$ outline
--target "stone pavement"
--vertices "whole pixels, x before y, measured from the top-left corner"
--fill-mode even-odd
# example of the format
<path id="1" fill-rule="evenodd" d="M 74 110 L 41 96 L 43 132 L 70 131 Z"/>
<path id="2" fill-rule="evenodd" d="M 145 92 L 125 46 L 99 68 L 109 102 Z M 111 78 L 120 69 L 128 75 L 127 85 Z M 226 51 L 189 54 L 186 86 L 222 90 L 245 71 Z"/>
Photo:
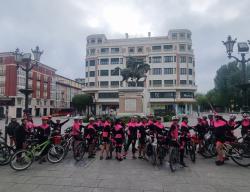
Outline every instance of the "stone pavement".
<path id="1" fill-rule="evenodd" d="M 96 159 L 90 160 L 86 158 L 80 162 L 75 162 L 73 158 L 69 156 L 62 162 L 58 164 L 51 164 L 47 162 L 41 165 L 36 162 L 27 170 L 18 172 L 14 171 L 7 165 L 0 168 L 0 192 L 141 192 L 143 191 L 148 192 L 152 191 L 159 192 L 196 192 L 200 191 L 205 192 L 249 192 L 250 186 L 249 177 L 250 179 L 250 168 L 246 168 L 240 167 L 229 160 L 224 166 L 219 167 L 215 166 L 213 159 L 204 159 L 199 156 L 196 163 L 194 164 L 187 160 L 188 168 L 182 168 L 172 174 L 167 163 L 161 167 L 155 166 L 144 160 L 133 160 L 131 157 L 121 162 L 114 160 L 99 160 L 98 155 Z"/>

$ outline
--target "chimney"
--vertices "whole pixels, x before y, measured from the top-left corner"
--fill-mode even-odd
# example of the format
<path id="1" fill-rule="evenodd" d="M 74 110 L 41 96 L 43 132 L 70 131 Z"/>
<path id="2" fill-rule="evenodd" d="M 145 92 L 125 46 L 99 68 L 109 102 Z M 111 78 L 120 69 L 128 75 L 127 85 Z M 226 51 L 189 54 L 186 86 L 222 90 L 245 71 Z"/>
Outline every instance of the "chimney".
<path id="1" fill-rule="evenodd" d="M 128 39 L 128 33 L 125 33 L 125 38 Z"/>
<path id="2" fill-rule="evenodd" d="M 148 36 L 150 39 L 151 35 L 151 32 L 148 32 Z"/>

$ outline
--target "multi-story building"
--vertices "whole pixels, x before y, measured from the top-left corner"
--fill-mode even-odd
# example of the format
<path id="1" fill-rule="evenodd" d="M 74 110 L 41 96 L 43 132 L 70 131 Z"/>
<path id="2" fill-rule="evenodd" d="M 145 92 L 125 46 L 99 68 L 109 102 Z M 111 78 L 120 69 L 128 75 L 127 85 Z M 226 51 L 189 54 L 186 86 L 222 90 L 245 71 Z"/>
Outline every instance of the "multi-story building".
<path id="1" fill-rule="evenodd" d="M 82 84 L 70 79 L 64 77 L 59 75 L 55 75 L 56 89 L 56 103 L 55 105 L 56 109 L 69 109 L 72 107 L 71 103 L 73 96 L 81 93 L 82 91 Z"/>
<path id="2" fill-rule="evenodd" d="M 70 101 L 74 95 L 81 92 L 80 84 L 74 81 L 55 74 L 56 69 L 43 64 L 39 62 L 39 65 L 33 67 L 29 74 L 29 81 L 28 79 L 29 88 L 33 90 L 33 92 L 30 96 L 29 101 L 29 109 L 30 113 L 34 116 L 48 115 L 54 113 L 57 108 L 61 109 L 66 108 L 64 109 L 70 108 Z M 25 72 L 21 68 L 17 68 L 14 57 L 14 54 L 10 52 L 6 52 L 4 53 L 0 53 L 0 97 L 6 97 L 14 99 L 14 105 L 9 107 L 9 115 L 15 117 L 22 117 L 24 108 L 24 103 L 25 101 L 24 96 L 19 90 L 25 88 Z M 6 112 L 4 106 L 0 106 L 0 117 Z"/>
<path id="3" fill-rule="evenodd" d="M 85 82 L 86 86 L 84 92 L 91 94 L 95 97 L 95 101 L 97 114 L 101 114 L 111 110 L 117 111 L 119 108 L 119 88 L 132 86 L 129 83 L 121 82 L 122 78 L 119 73 L 114 73 L 115 67 L 126 68 L 126 61 L 128 57 L 135 57 L 144 58 L 145 62 L 149 64 L 151 68 L 147 75 L 147 80 L 138 85 L 144 87 L 143 96 L 143 103 L 144 113 L 159 113 L 165 111 L 174 111 L 178 113 L 192 113 L 192 105 L 195 101 L 194 94 L 197 88 L 195 84 L 195 64 L 194 53 L 192 47 L 191 31 L 184 29 L 175 29 L 169 31 L 167 36 L 152 37 L 149 31 L 148 37 L 136 38 L 129 38 L 127 33 L 125 38 L 121 39 L 109 39 L 103 34 L 96 34 L 87 36 L 86 57 L 86 75 Z"/>

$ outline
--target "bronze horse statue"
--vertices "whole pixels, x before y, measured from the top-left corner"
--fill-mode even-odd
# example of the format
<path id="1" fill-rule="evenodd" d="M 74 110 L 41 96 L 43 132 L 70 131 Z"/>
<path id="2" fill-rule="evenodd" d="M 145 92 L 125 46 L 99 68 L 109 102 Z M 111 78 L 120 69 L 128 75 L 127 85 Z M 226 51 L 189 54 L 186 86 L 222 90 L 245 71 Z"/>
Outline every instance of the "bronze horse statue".
<path id="1" fill-rule="evenodd" d="M 116 73 L 120 71 L 120 75 L 124 78 L 121 80 L 124 81 L 128 83 L 128 80 L 130 80 L 135 83 L 138 84 L 139 80 L 143 78 L 146 79 L 146 74 L 150 69 L 150 65 L 145 63 L 144 64 L 144 59 L 142 58 L 129 57 L 126 64 L 128 68 L 122 69 L 119 67 L 117 67 L 115 68 L 113 73 Z"/>

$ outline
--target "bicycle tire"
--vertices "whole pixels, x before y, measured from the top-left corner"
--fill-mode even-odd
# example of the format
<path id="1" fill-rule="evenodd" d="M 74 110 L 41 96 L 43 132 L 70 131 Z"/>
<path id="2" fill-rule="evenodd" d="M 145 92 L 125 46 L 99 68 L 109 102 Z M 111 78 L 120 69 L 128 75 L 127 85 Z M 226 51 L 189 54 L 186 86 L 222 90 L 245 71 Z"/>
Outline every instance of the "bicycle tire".
<path id="1" fill-rule="evenodd" d="M 157 155 L 155 150 L 153 147 L 153 152 L 151 156 L 151 161 L 152 165 L 156 165 L 157 161 Z"/>
<path id="2" fill-rule="evenodd" d="M 231 151 L 232 154 L 230 156 L 233 161 L 240 166 L 245 167 L 249 167 L 250 165 L 250 158 L 245 156 L 244 155 L 244 150 L 245 150 L 243 145 L 241 144 L 235 144 L 237 145 L 233 145 Z M 243 159 L 244 159 L 244 158 L 248 160 L 247 163 L 243 163 L 239 160 Z"/>
<path id="3" fill-rule="evenodd" d="M 200 153 L 204 158 L 212 158 L 216 156 L 216 150 L 214 146 L 214 144 L 209 144 L 207 145 L 207 144 L 205 145 L 201 148 Z"/>
<path id="4" fill-rule="evenodd" d="M 163 147 L 159 147 L 158 152 L 158 157 L 160 166 L 161 165 L 163 164 L 164 156 L 164 151 Z"/>
<path id="5" fill-rule="evenodd" d="M 169 160 L 169 164 L 171 172 L 175 172 L 177 168 L 177 166 L 175 166 L 179 163 L 178 159 L 180 158 L 177 157 L 178 153 L 176 147 L 172 147 L 170 150 Z"/>
<path id="6" fill-rule="evenodd" d="M 73 155 L 75 160 L 78 161 L 82 160 L 84 155 L 86 151 L 85 149 L 86 149 L 85 143 L 83 142 L 81 142 L 75 147 Z"/>
<path id="7" fill-rule="evenodd" d="M 195 163 L 196 159 L 195 147 L 192 145 L 190 145 L 189 148 L 189 155 L 192 162 Z"/>
<path id="8" fill-rule="evenodd" d="M 11 158 L 10 163 L 10 167 L 15 170 L 17 171 L 21 171 L 29 168 L 33 162 L 34 160 L 34 156 L 31 151 L 25 150 L 20 150 L 13 154 L 13 156 Z M 19 163 L 17 164 L 21 165 L 23 161 L 24 162 L 25 161 L 28 163 L 25 166 L 21 167 L 16 167 L 18 166 L 14 163 Z M 22 153 L 26 154 L 25 155 L 24 157 L 18 157 L 18 155 L 22 156 Z M 19 161 L 21 162 L 17 162 L 18 158 L 22 158 Z"/>
<path id="9" fill-rule="evenodd" d="M 67 156 L 70 148 L 70 142 L 66 142 L 61 145 L 64 147 L 64 158 Z"/>
<path id="10" fill-rule="evenodd" d="M 59 163 L 64 157 L 64 147 L 60 145 L 52 145 L 48 151 L 47 156 L 48 161 L 51 163 Z M 56 160 L 55 160 L 51 158 L 56 158 Z"/>
<path id="11" fill-rule="evenodd" d="M 0 166 L 6 165 L 10 162 L 11 156 L 11 151 L 9 147 L 4 143 L 0 143 Z"/>

